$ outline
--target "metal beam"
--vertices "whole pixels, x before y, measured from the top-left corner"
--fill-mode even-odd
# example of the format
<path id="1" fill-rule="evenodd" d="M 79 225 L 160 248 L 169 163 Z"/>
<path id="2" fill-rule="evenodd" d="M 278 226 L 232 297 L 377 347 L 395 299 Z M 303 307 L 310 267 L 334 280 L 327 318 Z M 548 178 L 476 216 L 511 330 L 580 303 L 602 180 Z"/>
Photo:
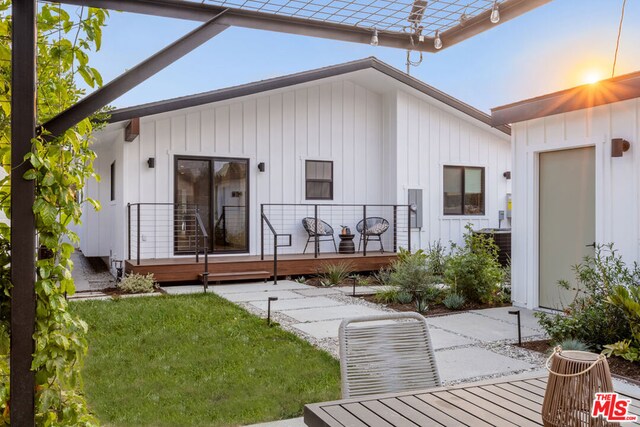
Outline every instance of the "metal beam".
<path id="1" fill-rule="evenodd" d="M 328 22 L 310 20 L 281 15 L 258 12 L 240 9 L 228 9 L 227 13 L 219 22 L 225 25 L 308 36 L 366 44 L 370 44 L 374 29 Z M 150 15 L 197 21 L 204 21 L 221 12 L 225 8 L 208 4 L 204 4 L 181 0 L 58 0 L 62 3 L 87 6 Z M 404 34 L 379 30 L 379 45 L 381 46 L 427 52 L 435 52 L 433 45 L 433 39 L 426 38 L 424 42 L 419 42 L 416 37 L 413 45 L 408 34 Z"/>
<path id="2" fill-rule="evenodd" d="M 40 132 L 44 128 L 53 137 L 58 136 L 79 122 L 107 105 L 136 86 L 228 28 L 228 25 L 223 25 L 218 22 L 225 13 L 222 9 L 218 14 L 212 17 L 205 23 L 136 66 L 95 91 L 41 126 Z"/>
<path id="3" fill-rule="evenodd" d="M 11 108 L 11 239 L 11 279 L 13 287 L 11 293 L 10 393 L 11 402 L 10 409 L 11 424 L 17 426 L 34 426 L 35 374 L 31 369 L 34 341 L 36 301 L 35 294 L 35 265 L 36 247 L 35 222 L 32 207 L 34 202 L 35 190 L 33 181 L 23 179 L 23 174 L 31 167 L 30 163 L 24 161 L 24 156 L 31 151 L 31 140 L 35 137 L 36 111 L 36 50 L 35 46 L 36 22 L 36 0 L 31 0 L 13 1 L 12 8 L 12 60 L 11 79 L 12 85 Z"/>

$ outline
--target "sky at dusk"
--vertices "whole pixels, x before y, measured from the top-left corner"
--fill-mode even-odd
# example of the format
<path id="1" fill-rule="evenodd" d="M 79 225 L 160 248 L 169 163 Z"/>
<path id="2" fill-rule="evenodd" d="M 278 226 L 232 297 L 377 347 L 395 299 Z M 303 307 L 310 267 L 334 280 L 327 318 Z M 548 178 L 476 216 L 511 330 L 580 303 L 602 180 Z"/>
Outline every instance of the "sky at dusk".
<path id="1" fill-rule="evenodd" d="M 493 107 L 585 83 L 593 75 L 603 78 L 610 77 L 622 0 L 555 0 L 550 3 L 436 54 L 426 54 L 421 65 L 411 70 L 412 75 L 484 111 Z M 372 56 L 405 71 L 406 52 L 402 50 L 239 28 L 230 28 L 114 102 L 113 106 L 122 107 L 226 87 Z M 197 26 L 194 22 L 125 13 L 112 12 L 104 32 L 102 50 L 92 56 L 93 66 L 100 69 L 106 82 L 136 64 Z M 628 0 L 616 75 L 640 70 L 640 0 Z"/>

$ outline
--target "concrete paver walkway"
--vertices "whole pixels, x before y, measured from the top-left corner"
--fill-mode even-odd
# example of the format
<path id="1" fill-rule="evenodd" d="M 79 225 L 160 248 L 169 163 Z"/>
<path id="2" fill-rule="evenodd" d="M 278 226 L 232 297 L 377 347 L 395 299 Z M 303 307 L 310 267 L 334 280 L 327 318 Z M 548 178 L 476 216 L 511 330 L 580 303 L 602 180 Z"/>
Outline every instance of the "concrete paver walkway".
<path id="1" fill-rule="evenodd" d="M 510 307 L 478 310 L 436 317 L 427 318 L 441 376 L 446 383 L 465 382 L 481 378 L 515 374 L 540 369 L 543 358 L 521 349 L 516 349 L 508 345 L 517 339 L 516 316 L 508 314 Z M 260 316 L 266 316 L 268 297 L 278 297 L 271 305 L 272 317 L 285 328 L 338 356 L 338 328 L 343 319 L 357 316 L 383 314 L 392 311 L 386 307 L 350 297 L 353 288 L 318 288 L 286 280 L 274 285 L 270 282 L 211 286 L 210 290 Z M 527 310 L 521 310 L 522 322 L 522 333 L 524 338 L 543 337 L 543 333 L 532 313 Z M 170 286 L 162 288 L 169 294 L 179 294 L 203 291 L 202 286 Z M 370 293 L 376 289 L 367 289 Z"/>

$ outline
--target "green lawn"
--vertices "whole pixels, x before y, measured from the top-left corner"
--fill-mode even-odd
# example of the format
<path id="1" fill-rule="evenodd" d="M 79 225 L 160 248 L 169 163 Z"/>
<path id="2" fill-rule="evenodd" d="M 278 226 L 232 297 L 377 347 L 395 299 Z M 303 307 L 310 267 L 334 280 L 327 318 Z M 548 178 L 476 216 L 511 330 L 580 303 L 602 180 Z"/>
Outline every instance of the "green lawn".
<path id="1" fill-rule="evenodd" d="M 212 294 L 202 295 L 131 298 L 108 301 L 75 302 L 71 306 L 89 325 L 89 351 L 84 370 L 84 384 L 89 405 L 105 426 L 200 426 L 240 425 L 301 416 L 304 404 L 340 398 L 339 363 L 328 354 L 278 327 L 268 327 L 263 320 Z"/>

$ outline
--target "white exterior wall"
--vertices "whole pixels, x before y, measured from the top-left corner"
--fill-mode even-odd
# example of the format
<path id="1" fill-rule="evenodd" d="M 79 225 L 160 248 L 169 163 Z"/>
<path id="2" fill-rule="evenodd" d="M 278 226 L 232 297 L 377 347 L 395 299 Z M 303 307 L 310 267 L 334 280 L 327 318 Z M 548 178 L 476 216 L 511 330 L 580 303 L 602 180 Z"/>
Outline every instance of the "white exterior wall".
<path id="1" fill-rule="evenodd" d="M 100 211 L 95 211 L 92 205 L 85 201 L 83 207 L 82 226 L 75 229 L 80 238 L 80 248 L 85 256 L 96 257 L 107 257 L 111 255 L 114 259 L 123 259 L 125 255 L 124 249 L 126 224 L 124 194 L 125 187 L 123 149 L 124 145 L 123 132 L 119 132 L 116 137 L 109 140 L 100 141 L 92 147 L 97 155 L 94 165 L 95 172 L 100 176 L 100 181 L 89 179 L 84 192 L 85 199 L 92 198 L 100 202 L 101 207 Z M 111 194 L 110 167 L 115 160 L 116 166 L 115 173 L 116 177 L 115 200 L 111 201 Z"/>
<path id="2" fill-rule="evenodd" d="M 264 94 L 141 118 L 140 137 L 133 142 L 124 144 L 125 172 L 126 187 L 124 204 L 142 202 L 174 202 L 174 157 L 181 155 L 240 158 L 249 159 L 249 200 L 250 254 L 258 254 L 260 250 L 260 205 L 264 203 L 328 203 L 382 203 L 383 173 L 382 96 L 349 81 L 342 80 L 277 91 L 268 95 Z M 334 164 L 334 198 L 330 201 L 305 201 L 305 180 L 304 161 L 308 160 L 332 160 Z M 306 237 L 299 220 L 310 212 L 301 212 L 298 220 L 275 225 L 279 233 L 292 233 L 295 247 L 281 251 L 302 252 Z M 164 241 L 156 244 L 156 254 L 145 254 L 159 257 L 171 256 L 171 245 Z M 149 157 L 155 157 L 155 169 L 149 169 L 146 162 Z M 259 162 L 266 163 L 266 170 L 263 174 L 256 168 Z M 143 231 L 144 246 L 149 247 L 149 236 L 145 236 Z M 338 222 L 327 220 L 338 231 Z"/>
<path id="3" fill-rule="evenodd" d="M 614 243 L 627 263 L 638 261 L 640 253 L 640 205 L 640 149 L 637 145 L 640 141 L 640 98 L 576 111 L 523 122 L 513 125 L 512 143 L 513 171 L 512 280 L 513 285 L 512 296 L 515 304 L 530 308 L 538 307 L 538 156 L 539 152 L 588 146 L 596 146 L 596 239 L 599 244 Z M 620 158 L 611 158 L 611 138 L 623 138 L 631 141 L 631 149 Z"/>
<path id="4" fill-rule="evenodd" d="M 407 189 L 423 189 L 423 228 L 412 233 L 412 248 L 427 248 L 430 242 L 460 242 L 466 222 L 477 228 L 498 227 L 498 210 L 506 210 L 506 193 L 510 191 L 510 182 L 501 175 L 511 169 L 509 136 L 411 88 L 405 92 L 394 88 L 398 84 L 361 85 L 345 76 L 211 104 L 140 118 L 140 137 L 132 142 L 125 142 L 123 129 L 96 145 L 98 153 L 97 169 L 103 178 L 101 183 L 89 183 L 86 194 L 101 201 L 104 210 L 97 214 L 87 211 L 81 246 L 86 255 L 107 257 L 111 251 L 116 259 L 127 258 L 126 203 L 172 203 L 174 195 L 174 158 L 179 155 L 249 159 L 249 200 L 250 254 L 260 253 L 260 205 L 264 203 L 321 204 L 407 204 Z M 481 216 L 443 216 L 443 165 L 485 166 L 486 215 Z M 305 200 L 304 161 L 308 159 L 334 161 L 334 198 L 330 201 Z M 311 210 L 289 208 L 288 220 L 274 225 L 279 233 L 291 233 L 294 247 L 281 249 L 281 253 L 301 253 L 307 238 L 299 221 L 305 216 L 314 216 Z M 361 208 L 327 208 L 321 210 L 319 217 L 329 222 L 337 233 L 342 223 L 353 228 L 362 215 Z M 154 233 L 142 228 L 143 258 L 173 256 L 171 237 L 153 243 Z M 109 166 L 116 159 L 118 179 L 117 201 L 109 202 Z M 383 216 L 391 221 L 391 208 L 368 211 L 368 216 Z M 156 224 L 169 224 L 169 214 L 155 214 Z M 384 234 L 386 250 L 392 247 L 392 232 Z M 261 162 L 266 163 L 266 173 L 259 172 L 256 165 Z M 155 157 L 155 168 L 150 169 L 146 161 Z M 405 237 L 399 236 L 399 245 L 404 246 Z M 329 250 L 330 244 L 323 243 L 323 250 Z"/>
<path id="5" fill-rule="evenodd" d="M 474 229 L 498 227 L 498 210 L 506 210 L 506 195 L 511 189 L 511 182 L 503 177 L 503 173 L 511 170 L 511 149 L 508 135 L 479 123 L 460 112 L 431 99 L 400 91 L 397 95 L 397 150 L 396 203 L 404 204 L 408 203 L 408 189 L 423 189 L 423 228 L 412 233 L 412 241 L 420 248 L 427 249 L 430 243 L 440 240 L 444 246 L 450 242 L 461 243 L 465 225 L 471 223 Z M 443 216 L 443 167 L 447 165 L 485 167 L 485 216 Z M 509 221 L 504 220 L 501 228 L 509 228 Z"/>

